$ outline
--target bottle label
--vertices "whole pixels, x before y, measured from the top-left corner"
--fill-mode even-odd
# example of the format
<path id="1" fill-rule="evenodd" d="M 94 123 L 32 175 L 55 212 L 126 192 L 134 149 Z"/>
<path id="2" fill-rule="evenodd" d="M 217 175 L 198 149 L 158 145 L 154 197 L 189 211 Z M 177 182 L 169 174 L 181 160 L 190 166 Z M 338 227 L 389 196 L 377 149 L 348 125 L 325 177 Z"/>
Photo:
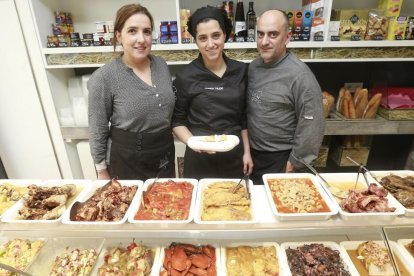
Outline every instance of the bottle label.
<path id="1" fill-rule="evenodd" d="M 243 21 L 236 21 L 235 24 L 235 32 L 236 36 L 241 35 L 240 32 L 246 31 L 246 23 Z"/>
<path id="2" fill-rule="evenodd" d="M 248 29 L 247 38 L 247 42 L 255 42 L 255 29 Z"/>

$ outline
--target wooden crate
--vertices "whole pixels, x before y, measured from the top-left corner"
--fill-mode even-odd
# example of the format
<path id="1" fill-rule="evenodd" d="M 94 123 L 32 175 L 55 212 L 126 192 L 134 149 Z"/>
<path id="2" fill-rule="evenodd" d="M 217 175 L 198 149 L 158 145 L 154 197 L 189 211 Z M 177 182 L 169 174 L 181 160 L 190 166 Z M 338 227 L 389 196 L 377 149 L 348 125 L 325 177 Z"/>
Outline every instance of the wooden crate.
<path id="1" fill-rule="evenodd" d="M 414 120 L 414 109 L 388 109 L 381 107 L 380 107 L 378 111 L 378 114 L 386 119 L 391 120 Z"/>
<path id="2" fill-rule="evenodd" d="M 349 166 L 356 166 L 355 164 L 346 158 L 348 156 L 357 162 L 362 164 L 365 165 L 367 164 L 370 148 L 371 147 L 367 147 L 347 148 L 342 145 L 337 145 L 331 149 L 331 154 L 332 158 L 338 166 L 344 167 Z"/>

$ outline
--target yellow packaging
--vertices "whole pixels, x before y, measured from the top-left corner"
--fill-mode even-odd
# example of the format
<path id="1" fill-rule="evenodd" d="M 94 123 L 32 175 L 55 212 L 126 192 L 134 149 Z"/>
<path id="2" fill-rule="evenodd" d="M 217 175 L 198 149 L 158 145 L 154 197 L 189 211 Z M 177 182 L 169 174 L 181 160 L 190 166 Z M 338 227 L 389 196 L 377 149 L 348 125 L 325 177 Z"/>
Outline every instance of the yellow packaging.
<path id="1" fill-rule="evenodd" d="M 405 16 L 402 16 L 398 17 L 393 17 L 389 18 L 389 24 L 387 38 L 389 40 L 401 40 L 405 38 L 405 34 L 407 23 L 408 18 Z"/>
<path id="2" fill-rule="evenodd" d="M 339 35 L 341 40 L 352 40 L 358 36 L 361 40 L 364 39 L 364 34 L 365 36 L 368 20 L 368 16 L 369 10 L 339 10 L 336 15 L 340 22 Z"/>
<path id="3" fill-rule="evenodd" d="M 379 0 L 378 3 L 378 8 L 384 10 L 385 14 L 385 16 L 390 17 L 398 17 L 400 14 L 402 4 L 403 0 Z"/>
<path id="4" fill-rule="evenodd" d="M 189 9 L 181 9 L 180 11 L 180 15 L 181 33 L 181 39 L 183 44 L 192 42 L 192 37 L 188 30 L 187 24 L 191 13 Z"/>

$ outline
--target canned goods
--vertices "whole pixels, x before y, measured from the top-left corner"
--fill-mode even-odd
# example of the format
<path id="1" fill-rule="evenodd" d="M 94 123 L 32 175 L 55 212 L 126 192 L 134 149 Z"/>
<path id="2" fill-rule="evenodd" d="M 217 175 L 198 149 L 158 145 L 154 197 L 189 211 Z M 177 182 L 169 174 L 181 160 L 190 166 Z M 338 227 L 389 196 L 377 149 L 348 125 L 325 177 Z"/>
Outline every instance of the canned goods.
<path id="1" fill-rule="evenodd" d="M 169 28 L 170 34 L 177 34 L 178 30 L 177 29 L 177 21 L 170 21 L 169 24 Z"/>
<path id="2" fill-rule="evenodd" d="M 169 33 L 169 26 L 168 21 L 161 21 L 160 27 L 160 31 L 161 35 L 168 35 Z"/>

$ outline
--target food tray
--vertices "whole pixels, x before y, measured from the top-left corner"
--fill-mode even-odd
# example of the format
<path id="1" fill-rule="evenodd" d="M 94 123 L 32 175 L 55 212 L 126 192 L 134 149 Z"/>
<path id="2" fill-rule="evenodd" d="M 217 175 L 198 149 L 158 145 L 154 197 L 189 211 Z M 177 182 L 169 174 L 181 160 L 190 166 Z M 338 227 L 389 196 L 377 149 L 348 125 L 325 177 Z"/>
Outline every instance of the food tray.
<path id="1" fill-rule="evenodd" d="M 276 251 L 276 255 L 279 268 L 279 275 L 284 275 L 284 271 L 286 270 L 285 263 L 281 261 L 281 251 L 280 247 L 277 243 L 273 242 L 267 242 L 259 243 L 261 242 L 254 243 L 247 242 L 243 243 L 231 243 L 221 247 L 220 254 L 221 274 L 218 275 L 228 275 L 227 272 L 227 265 L 226 259 L 227 255 L 226 253 L 226 249 L 231 247 L 246 246 L 256 247 L 261 246 L 271 246 L 275 247 Z"/>
<path id="2" fill-rule="evenodd" d="M 39 179 L 0 179 L 0 185 L 6 184 L 10 184 L 19 187 L 26 187 L 32 184 L 39 185 L 42 181 Z M 4 214 L 18 202 L 17 200 L 15 203 L 14 203 L 4 211 L 4 212 L 0 214 L 0 219 L 2 219 Z"/>
<path id="3" fill-rule="evenodd" d="M 388 202 L 390 207 L 394 207 L 397 209 L 393 212 L 386 212 L 364 213 L 352 213 L 342 210 L 338 202 L 334 196 L 329 192 L 327 186 L 323 185 L 329 196 L 336 206 L 338 210 L 340 216 L 343 220 L 364 221 L 370 220 L 377 221 L 390 221 L 394 219 L 399 215 L 404 213 L 403 207 L 389 192 L 387 196 Z M 323 174 L 322 172 L 321 176 L 329 182 L 337 177 L 336 175 L 340 176 L 341 175 L 350 179 L 356 180 L 356 173 L 332 174 Z M 364 179 L 362 175 L 360 175 L 361 180 L 358 181 L 359 183 L 363 183 Z"/>
<path id="4" fill-rule="evenodd" d="M 263 181 L 265 185 L 266 194 L 273 212 L 277 219 L 281 221 L 285 221 L 302 220 L 306 221 L 311 220 L 325 220 L 329 219 L 333 215 L 337 214 L 338 210 L 337 206 L 333 204 L 332 200 L 326 193 L 314 175 L 307 173 L 291 173 L 287 174 L 263 174 Z M 267 179 L 292 179 L 294 178 L 306 178 L 310 179 L 323 199 L 330 210 L 329 212 L 307 213 L 282 213 L 278 212 L 277 207 L 273 199 L 271 191 Z"/>
<path id="5" fill-rule="evenodd" d="M 77 187 L 77 194 L 70 199 L 66 205 L 67 206 L 65 211 L 59 218 L 52 220 L 26 220 L 18 219 L 18 211 L 23 207 L 23 203 L 22 199 L 15 204 L 3 215 L 2 220 L 3 222 L 12 223 L 55 223 L 61 221 L 62 217 L 69 211 L 72 205 L 78 198 L 83 196 L 83 194 L 88 192 L 92 185 L 92 182 L 89 180 L 73 180 L 68 179 L 64 180 L 50 180 L 44 181 L 39 183 L 39 186 L 48 187 L 58 186 L 62 186 L 66 184 L 75 184 Z"/>
<path id="6" fill-rule="evenodd" d="M 160 275 L 161 272 L 164 271 L 163 264 L 165 256 L 165 249 L 170 246 L 169 245 L 165 247 L 161 247 L 159 256 L 158 261 L 158 265 L 157 269 L 152 271 L 151 275 L 153 276 L 157 276 Z M 220 259 L 221 261 L 220 255 L 220 251 L 221 251 L 219 246 L 215 244 L 209 244 L 215 248 L 216 260 L 216 267 L 217 275 L 220 275 L 220 270 L 221 266 Z M 191 243 L 191 244 L 199 246 L 202 245 L 207 245 L 207 243 L 198 244 L 196 243 Z M 186 243 L 188 242 L 184 242 L 182 243 Z"/>
<path id="7" fill-rule="evenodd" d="M 413 239 L 399 239 L 397 242 L 398 248 L 397 248 L 401 254 L 400 260 L 401 258 L 404 263 L 404 264 L 409 271 L 410 269 L 411 275 L 414 275 L 414 258 L 413 256 L 408 250 L 405 246 L 413 241 Z"/>
<path id="8" fill-rule="evenodd" d="M 137 190 L 134 196 L 128 209 L 121 220 L 109 222 L 110 221 L 72 221 L 70 218 L 70 210 L 64 213 L 62 220 L 62 223 L 66 224 L 89 225 L 112 225 L 121 224 L 125 223 L 128 217 L 128 213 L 131 206 L 134 206 L 138 200 L 141 194 L 141 190 L 144 183 L 140 180 L 117 180 L 123 186 L 137 186 Z M 108 183 L 108 180 L 100 180 L 93 182 L 90 189 L 81 195 L 77 199 L 77 201 L 84 202 L 86 201 L 94 195 L 97 189 L 103 186 Z"/>
<path id="9" fill-rule="evenodd" d="M 82 250 L 85 249 L 95 249 L 99 257 L 100 252 L 101 252 L 104 240 L 103 238 L 89 237 L 59 237 L 50 239 L 47 243 L 42 249 L 36 260 L 26 271 L 34 275 L 50 275 L 51 270 L 53 263 L 57 257 L 65 253 L 69 253 L 73 250 L 78 249 Z"/>
<path id="10" fill-rule="evenodd" d="M 414 171 L 410 170 L 397 170 L 395 171 L 371 171 L 372 174 L 374 178 L 373 181 L 374 181 L 379 184 L 379 182 L 380 178 L 393 174 L 403 177 L 410 176 L 414 176 Z M 414 217 L 414 209 L 404 207 L 400 202 L 401 206 L 405 213 L 405 216 L 410 217 Z M 371 180 L 372 178 L 367 173 L 368 178 Z"/>
<path id="11" fill-rule="evenodd" d="M 91 275 L 98 275 L 98 271 L 101 266 L 105 263 L 104 259 L 107 252 L 111 249 L 115 247 L 121 247 L 125 248 L 129 246 L 133 241 L 133 239 L 131 238 L 121 238 L 115 239 L 111 238 L 110 240 L 105 240 L 101 251 L 99 255 L 95 266 L 93 270 L 92 271 Z M 153 263 L 151 271 L 153 271 L 151 273 L 156 270 L 159 266 L 158 261 L 161 249 L 155 243 L 151 243 L 143 242 L 142 244 L 148 248 L 153 252 Z M 137 244 L 141 243 L 142 242 L 138 239 L 134 239 Z"/>
<path id="12" fill-rule="evenodd" d="M 253 202 L 252 197 L 250 199 L 250 204 L 251 220 L 245 221 L 238 220 L 226 221 L 205 221 L 201 220 L 201 217 L 203 209 L 203 204 L 204 200 L 203 195 L 204 190 L 211 184 L 215 182 L 226 181 L 232 181 L 238 183 L 241 179 L 224 179 L 206 178 L 200 180 L 198 189 L 197 196 L 195 211 L 194 222 L 198 224 L 218 224 L 222 225 L 227 224 L 252 224 L 257 222 L 258 213 L 261 210 L 257 210 Z M 254 185 L 253 187 L 253 182 L 249 179 L 249 188 L 252 192 Z M 243 183 L 244 186 L 244 180 Z"/>
<path id="13" fill-rule="evenodd" d="M 329 241 L 315 241 L 317 242 L 311 241 L 313 242 L 290 242 L 282 243 L 281 246 L 281 256 L 282 260 L 284 263 L 286 268 L 284 271 L 284 275 L 286 276 L 290 276 L 292 275 L 288 262 L 286 251 L 286 249 L 290 248 L 295 249 L 301 246 L 308 244 L 323 244 L 324 246 L 334 250 L 338 250 L 344 266 L 352 276 L 359 276 L 359 274 L 348 255 L 337 243 Z"/>
<path id="14" fill-rule="evenodd" d="M 133 218 L 138 211 L 143 197 L 143 192 L 147 190 L 150 185 L 154 183 L 155 178 L 152 178 L 145 181 L 142 188 L 140 193 L 138 199 L 134 205 L 131 204 L 128 215 L 128 220 L 130 223 L 145 224 L 184 224 L 188 223 L 192 221 L 194 216 L 194 207 L 196 198 L 196 194 L 198 183 L 198 179 L 180 178 L 161 178 L 157 180 L 157 183 L 162 182 L 166 182 L 169 180 L 176 182 L 188 182 L 194 186 L 192 193 L 192 197 L 190 206 L 189 217 L 185 220 L 137 220 Z"/>
<path id="15" fill-rule="evenodd" d="M 238 137 L 234 135 L 226 135 L 227 139 L 225 141 L 215 142 L 210 142 L 206 141 L 207 136 L 193 136 L 188 139 L 188 143 L 187 144 L 191 149 L 196 150 L 208 151 L 221 152 L 225 152 L 229 151 L 235 147 L 240 143 L 240 141 Z"/>
<path id="16" fill-rule="evenodd" d="M 389 244 L 392 251 L 399 259 L 402 262 L 406 269 L 408 269 L 411 273 L 412 276 L 414 272 L 413 268 L 413 264 L 410 264 L 410 260 L 405 256 L 404 255 L 401 248 L 400 247 L 396 242 L 392 241 L 388 241 Z M 350 259 L 352 263 L 352 261 L 347 252 L 347 250 L 353 250 L 357 249 L 359 245 L 366 241 L 344 241 L 340 243 L 340 246 Z M 384 241 L 380 241 L 376 240 L 378 241 L 373 241 L 375 242 L 381 246 L 382 248 L 386 248 L 385 242 Z"/>

